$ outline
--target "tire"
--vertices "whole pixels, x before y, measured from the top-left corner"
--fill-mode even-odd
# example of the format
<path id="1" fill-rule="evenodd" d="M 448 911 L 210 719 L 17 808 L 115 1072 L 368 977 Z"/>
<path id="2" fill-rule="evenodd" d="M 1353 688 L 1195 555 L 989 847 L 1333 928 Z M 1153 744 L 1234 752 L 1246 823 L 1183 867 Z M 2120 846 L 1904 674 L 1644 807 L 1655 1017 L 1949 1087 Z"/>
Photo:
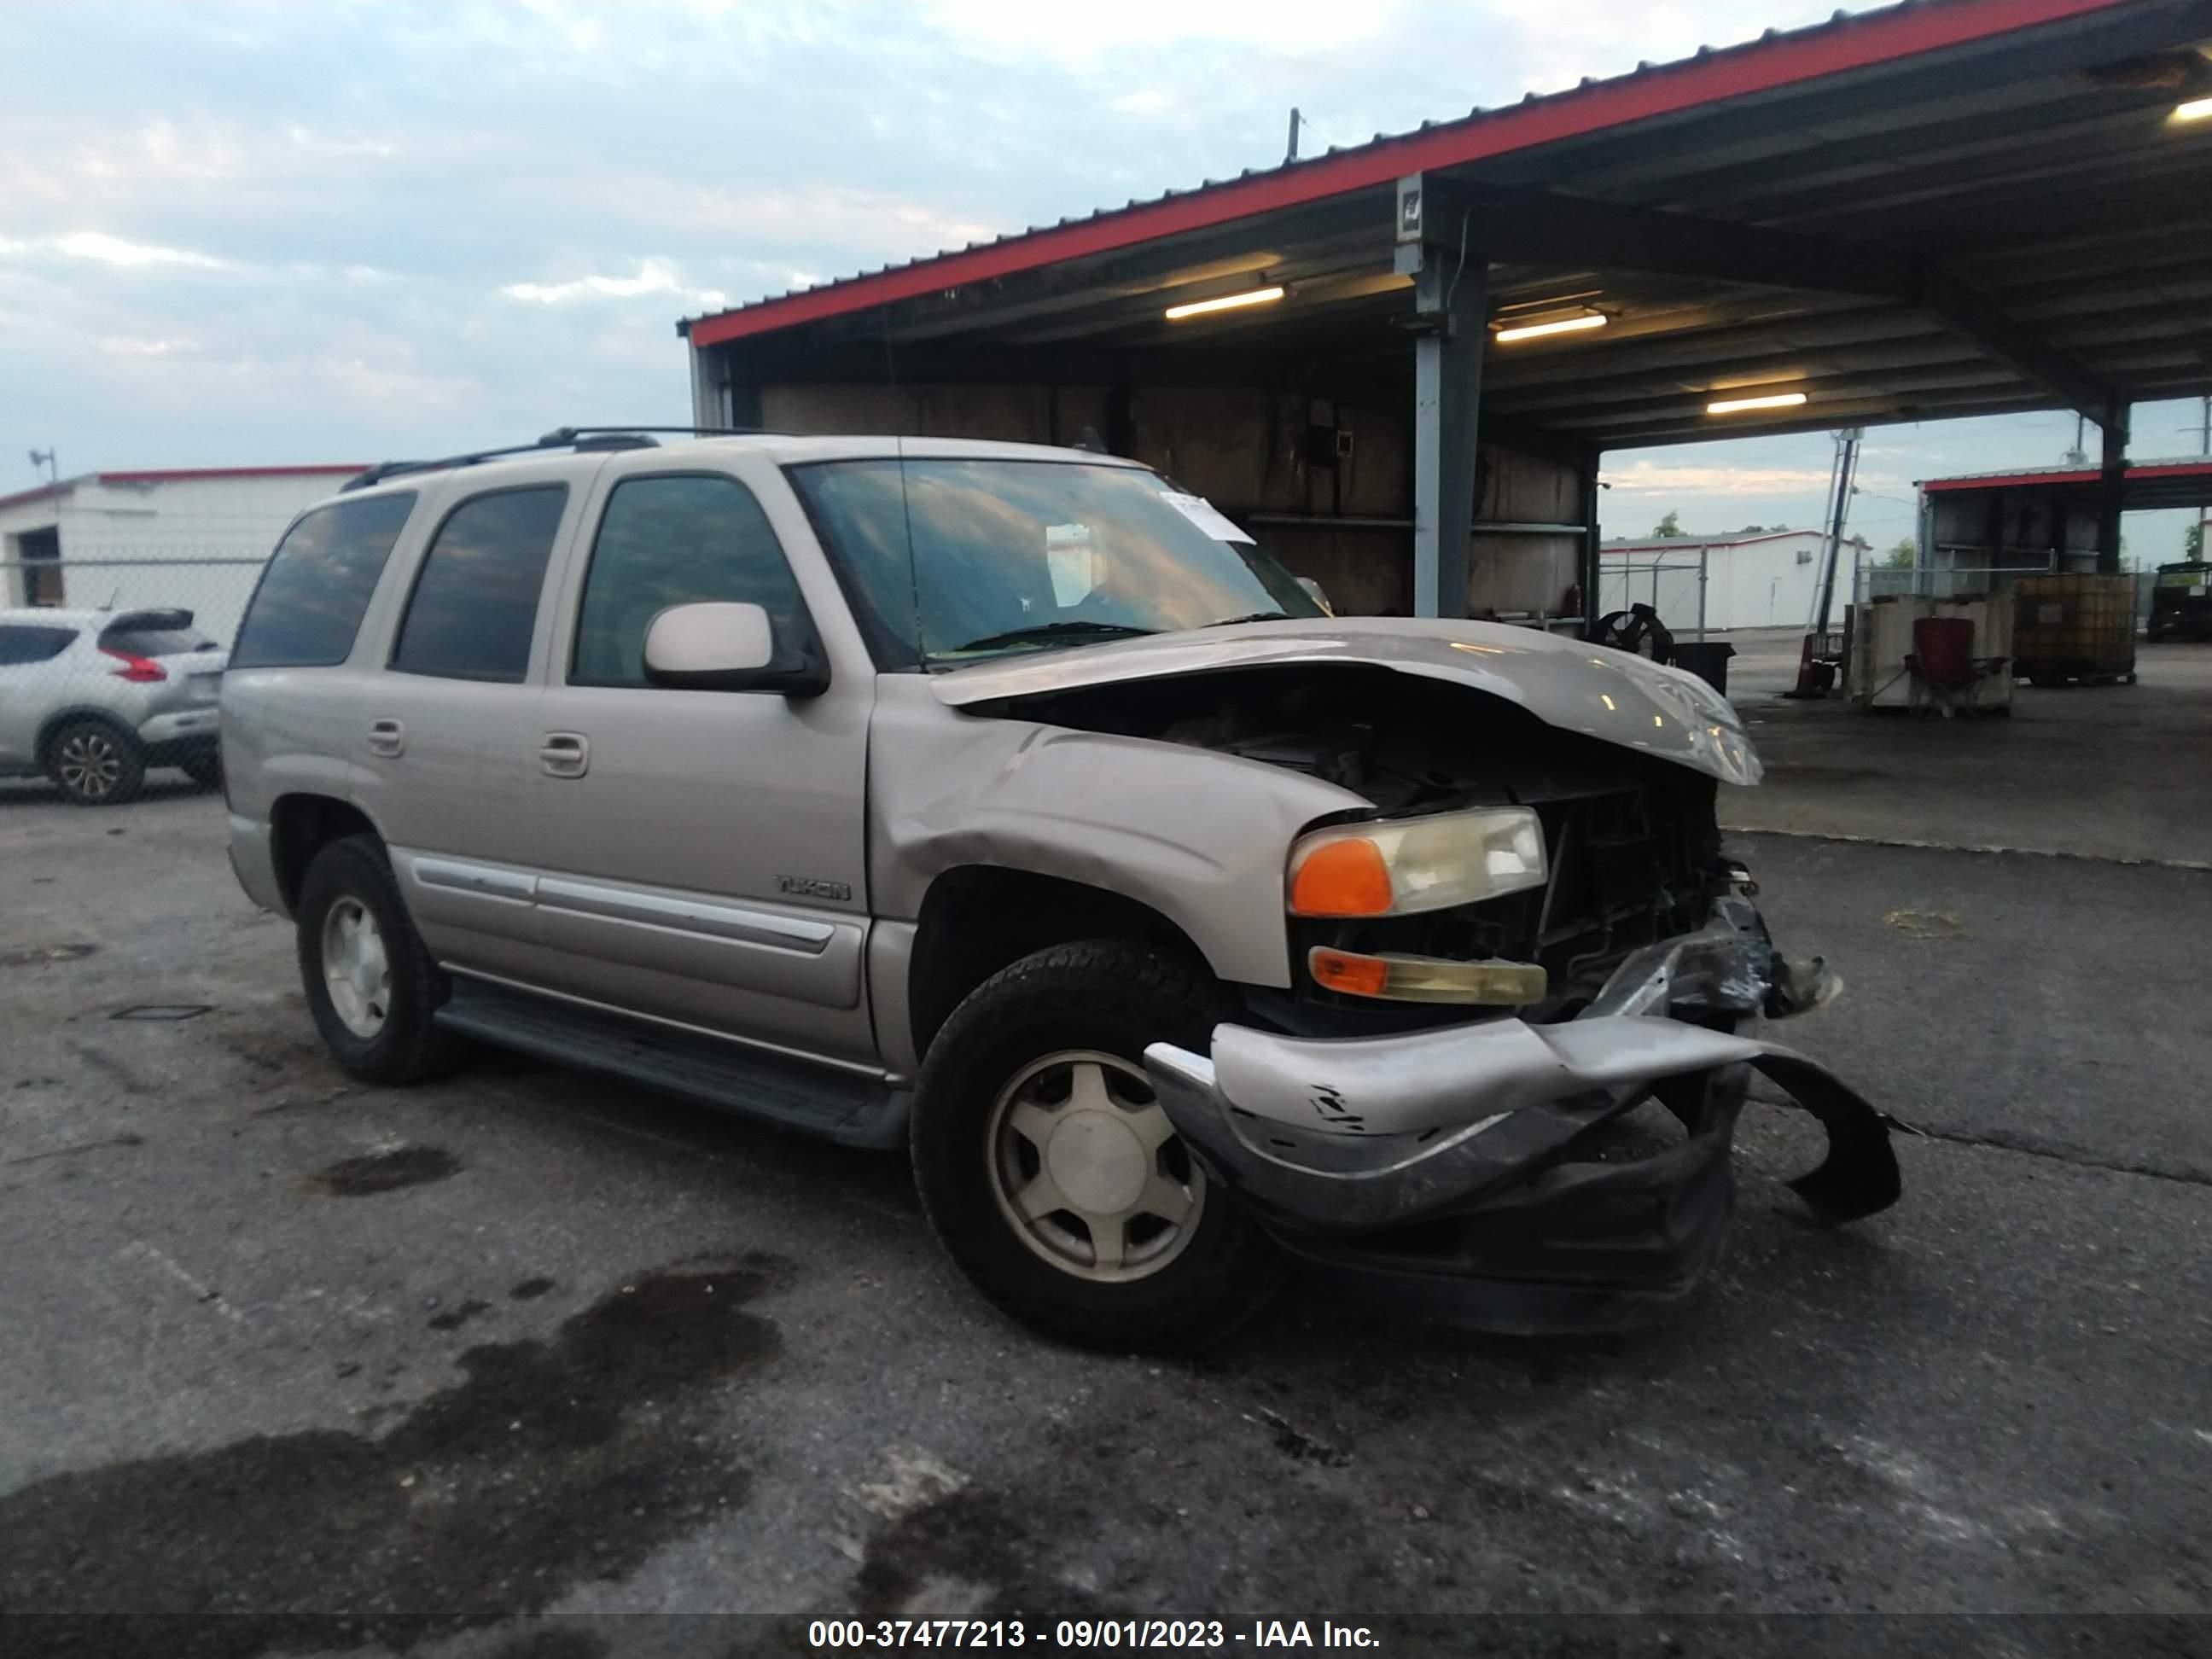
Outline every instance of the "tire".
<path id="1" fill-rule="evenodd" d="M 1202 968 L 1126 941 L 1093 940 L 1038 951 L 992 976 L 957 1006 L 930 1046 L 922 1067 L 910 1128 L 915 1173 L 926 1214 L 948 1254 L 982 1292 L 1012 1317 L 1060 1340 L 1121 1351 L 1182 1348 L 1220 1334 L 1261 1305 L 1275 1286 L 1282 1265 L 1275 1248 L 1218 1181 L 1210 1181 L 1173 1133 L 1155 1146 L 1131 1128 L 1146 1193 L 1159 1176 L 1197 1202 L 1184 1224 L 1152 1231 L 1153 1213 L 1112 1225 L 1118 1267 L 1070 1261 L 1067 1252 L 1097 1251 L 1097 1229 L 1069 1208 L 1024 1224 L 1014 1212 L 1024 1139 L 1007 1127 L 1008 1115 L 1026 1109 L 1009 1089 L 1053 1089 L 1055 1056 L 1072 1056 L 1066 1104 L 1047 1111 L 1077 1109 L 1076 1073 L 1094 1065 L 1133 1126 L 1159 1111 L 1130 1104 L 1152 1098 L 1140 1077 L 1144 1047 L 1160 1039 L 1203 1051 L 1224 1000 L 1219 986 Z M 1029 1143 L 1036 1171 L 1031 1188 L 1046 1171 L 1042 1143 Z M 1073 1145 L 1096 1140 L 1087 1129 L 1075 1133 Z"/>
<path id="2" fill-rule="evenodd" d="M 136 737 L 108 720 L 88 717 L 68 720 L 52 733 L 46 745 L 46 773 L 66 799 L 76 805 L 89 806 L 120 805 L 136 798 L 143 787 L 146 763 L 145 750 Z"/>
<path id="3" fill-rule="evenodd" d="M 333 841 L 317 852 L 306 872 L 295 910 L 298 957 L 306 995 L 319 1030 L 334 1060 L 351 1076 L 374 1084 L 404 1085 L 428 1079 L 453 1069 L 466 1054 L 465 1040 L 434 1024 L 434 1015 L 450 993 L 450 981 L 430 957 L 405 909 L 385 851 L 374 836 L 360 835 Z M 384 969 L 381 996 L 362 988 L 374 973 L 363 973 L 342 989 L 326 969 L 325 933 L 345 934 L 347 922 L 364 921 L 372 926 Z"/>
<path id="4" fill-rule="evenodd" d="M 223 783 L 223 769 L 219 751 L 190 758 L 179 763 L 179 769 L 195 783 L 204 788 L 219 790 Z"/>

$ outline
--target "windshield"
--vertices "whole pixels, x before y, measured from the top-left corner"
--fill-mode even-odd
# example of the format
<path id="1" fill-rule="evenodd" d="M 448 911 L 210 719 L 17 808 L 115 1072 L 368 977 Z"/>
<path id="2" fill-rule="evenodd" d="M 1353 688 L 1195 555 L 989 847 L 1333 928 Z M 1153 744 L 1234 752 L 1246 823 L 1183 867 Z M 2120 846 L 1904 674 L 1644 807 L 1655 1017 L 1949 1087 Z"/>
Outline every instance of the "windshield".
<path id="1" fill-rule="evenodd" d="M 952 665 L 1002 653 L 1062 648 L 1118 637 L 1267 617 L 1309 617 L 1326 614 L 1293 578 L 1200 498 L 1176 494 L 1149 471 L 1078 462 L 887 459 L 799 465 L 790 473 L 886 666 Z"/>

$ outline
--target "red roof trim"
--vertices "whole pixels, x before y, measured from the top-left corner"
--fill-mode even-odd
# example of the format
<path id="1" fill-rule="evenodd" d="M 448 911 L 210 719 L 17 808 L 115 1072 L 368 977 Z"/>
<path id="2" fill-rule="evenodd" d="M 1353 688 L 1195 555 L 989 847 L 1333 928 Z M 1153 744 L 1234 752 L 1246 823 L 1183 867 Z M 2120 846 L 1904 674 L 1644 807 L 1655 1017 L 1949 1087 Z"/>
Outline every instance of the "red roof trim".
<path id="1" fill-rule="evenodd" d="M 1443 167 L 2114 8 L 2129 0 L 1956 0 L 1905 7 L 1864 20 L 1850 19 L 1796 37 L 1759 42 L 1370 144 L 1316 161 L 933 258 L 871 276 L 856 277 L 694 320 L 687 331 L 694 348 L 716 344 L 902 299 L 1049 265 L 1384 184 L 1410 173 Z"/>
<path id="2" fill-rule="evenodd" d="M 71 491 L 81 480 L 74 478 L 38 487 L 4 496 L 0 496 L 0 510 L 28 504 L 45 499 L 57 498 Z"/>
<path id="3" fill-rule="evenodd" d="M 2095 484 L 2102 476 L 2098 469 L 2083 469 L 2033 473 L 1987 475 L 1923 481 L 1920 487 L 1929 492 L 1996 489 L 2030 487 Z M 2212 477 L 2212 460 L 2128 466 L 2124 473 L 2125 483 L 2172 477 Z"/>
<path id="4" fill-rule="evenodd" d="M 101 483 L 134 484 L 215 479 L 351 475 L 367 470 L 367 463 L 353 463 L 189 469 L 104 471 L 94 475 Z"/>
<path id="5" fill-rule="evenodd" d="M 1825 538 L 1829 532 L 1814 526 L 1766 532 L 1749 535 L 1701 536 L 1687 532 L 1680 537 L 1611 541 L 1601 544 L 1600 553 L 1705 548 L 1712 549 L 1745 545 L 1759 542 L 1813 535 Z"/>

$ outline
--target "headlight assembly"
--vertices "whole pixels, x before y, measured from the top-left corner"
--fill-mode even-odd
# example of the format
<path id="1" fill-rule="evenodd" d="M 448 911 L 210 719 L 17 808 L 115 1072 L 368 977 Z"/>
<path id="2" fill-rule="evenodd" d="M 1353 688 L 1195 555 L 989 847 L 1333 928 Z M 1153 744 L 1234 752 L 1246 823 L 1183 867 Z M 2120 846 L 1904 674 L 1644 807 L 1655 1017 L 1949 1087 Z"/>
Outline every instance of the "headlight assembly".
<path id="1" fill-rule="evenodd" d="M 1292 915 L 1316 917 L 1363 917 L 1406 915 L 1458 906 L 1545 884 L 1547 874 L 1543 831 L 1536 812 L 1525 807 L 1502 807 L 1332 827 L 1302 836 L 1291 848 L 1287 873 L 1287 906 Z"/>

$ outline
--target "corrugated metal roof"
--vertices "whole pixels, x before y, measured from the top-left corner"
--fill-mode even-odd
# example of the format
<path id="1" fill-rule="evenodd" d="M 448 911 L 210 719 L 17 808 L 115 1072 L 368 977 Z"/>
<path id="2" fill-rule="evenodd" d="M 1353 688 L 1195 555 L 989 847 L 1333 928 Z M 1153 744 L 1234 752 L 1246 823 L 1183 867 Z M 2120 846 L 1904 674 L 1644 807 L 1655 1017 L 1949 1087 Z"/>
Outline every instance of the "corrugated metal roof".
<path id="1" fill-rule="evenodd" d="M 1435 134 L 1452 132 L 1520 116 L 1537 108 L 1558 108 L 1632 87 L 1651 86 L 1692 68 L 1771 52 L 1779 44 L 1823 42 L 1899 14 L 1987 8 L 1987 0 L 1898 0 L 1898 3 L 1855 13 L 1838 9 L 1828 20 L 1788 31 L 1768 27 L 1754 39 L 1717 48 L 1702 44 L 1692 54 L 1661 64 L 1641 60 L 1634 70 L 1610 77 L 1583 77 L 1576 87 L 1547 95 L 1529 90 L 1516 102 L 1497 106 L 1474 106 L 1463 117 L 1425 121 L 1403 131 L 1376 133 L 1364 145 L 1330 146 L 1316 155 L 1265 167 L 1244 168 L 1232 179 L 1204 179 L 1198 186 L 1174 189 L 1041 225 L 873 267 L 800 289 L 788 289 L 678 322 L 679 332 L 710 319 L 738 315 L 794 298 L 842 290 L 963 254 L 1002 248 L 1072 228 L 1097 225 L 1180 199 L 1222 193 L 1234 185 L 1312 171 L 1339 157 L 1362 155 Z M 2039 21 L 2121 3 L 2126 0 L 2034 0 L 2024 9 Z"/>
<path id="2" fill-rule="evenodd" d="M 1394 411 L 1411 395 L 1413 279 L 1394 266 L 1391 222 L 1396 179 L 1416 173 L 1427 180 L 1434 223 L 1460 233 L 1478 222 L 1492 319 L 1577 301 L 1605 313 L 1604 330 L 1491 349 L 1484 367 L 1483 417 L 1539 453 L 1579 454 L 1668 441 L 2066 406 L 2107 415 L 2112 404 L 2212 390 L 2212 123 L 2171 123 L 2178 87 L 2212 82 L 2212 0 L 1919 0 L 1785 33 L 1286 163 L 723 311 L 688 325 L 711 382 L 1276 386 Z M 1176 322 L 1165 306 L 1260 285 L 1285 288 L 1285 304 Z M 1706 404 L 1752 391 L 1803 391 L 1805 407 L 1715 422 Z"/>
<path id="3" fill-rule="evenodd" d="M 264 477 L 351 476 L 363 471 L 363 463 L 104 471 L 78 475 L 0 498 L 0 510 L 66 495 L 84 483 L 148 485 L 167 483 Z"/>

